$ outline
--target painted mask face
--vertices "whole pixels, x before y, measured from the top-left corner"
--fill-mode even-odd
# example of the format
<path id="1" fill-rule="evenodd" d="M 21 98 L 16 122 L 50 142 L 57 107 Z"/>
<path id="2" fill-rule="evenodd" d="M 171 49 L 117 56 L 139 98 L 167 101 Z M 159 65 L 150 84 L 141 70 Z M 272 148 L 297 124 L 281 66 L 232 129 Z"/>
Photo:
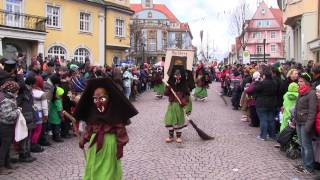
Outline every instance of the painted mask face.
<path id="1" fill-rule="evenodd" d="M 181 76 L 180 70 L 176 70 L 174 74 L 175 80 L 176 78 L 176 83 L 180 83 L 182 77 Z"/>
<path id="2" fill-rule="evenodd" d="M 109 97 L 106 90 L 103 88 L 99 88 L 95 90 L 93 98 L 94 103 L 99 112 L 101 112 L 101 113 L 106 111 L 109 100 Z"/>

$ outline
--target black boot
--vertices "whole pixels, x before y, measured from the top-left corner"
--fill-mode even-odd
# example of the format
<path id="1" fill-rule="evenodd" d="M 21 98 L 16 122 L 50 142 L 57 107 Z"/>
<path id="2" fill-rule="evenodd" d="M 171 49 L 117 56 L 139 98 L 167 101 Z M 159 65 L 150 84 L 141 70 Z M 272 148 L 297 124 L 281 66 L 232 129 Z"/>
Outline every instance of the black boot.
<path id="1" fill-rule="evenodd" d="M 37 159 L 30 156 L 32 155 L 28 155 L 28 153 L 22 153 L 20 154 L 19 155 L 19 161 L 21 162 L 30 163 L 35 161 Z"/>
<path id="2" fill-rule="evenodd" d="M 44 149 L 38 144 L 31 144 L 31 152 L 35 153 L 39 153 L 44 151 Z"/>

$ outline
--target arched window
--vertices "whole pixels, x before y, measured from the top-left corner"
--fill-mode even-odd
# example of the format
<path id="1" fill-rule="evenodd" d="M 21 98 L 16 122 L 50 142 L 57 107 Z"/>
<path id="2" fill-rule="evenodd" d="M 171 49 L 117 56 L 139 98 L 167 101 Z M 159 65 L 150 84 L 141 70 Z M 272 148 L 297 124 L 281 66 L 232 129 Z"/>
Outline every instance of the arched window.
<path id="1" fill-rule="evenodd" d="M 59 46 L 55 46 L 51 47 L 48 51 L 48 57 L 50 58 L 54 58 L 58 57 L 61 60 L 66 60 L 66 57 L 67 53 L 65 49 L 63 47 Z"/>
<path id="2" fill-rule="evenodd" d="M 86 57 L 90 57 L 90 53 L 87 49 L 83 48 L 79 48 L 75 51 L 74 56 L 74 60 L 78 62 L 83 63 L 85 62 Z"/>

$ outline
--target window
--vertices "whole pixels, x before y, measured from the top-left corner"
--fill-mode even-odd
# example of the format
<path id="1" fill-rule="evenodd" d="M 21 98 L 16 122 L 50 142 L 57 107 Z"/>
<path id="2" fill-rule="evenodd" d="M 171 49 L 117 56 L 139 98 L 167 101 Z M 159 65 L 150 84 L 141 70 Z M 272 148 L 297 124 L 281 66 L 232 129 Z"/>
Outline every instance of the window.
<path id="1" fill-rule="evenodd" d="M 156 35 L 156 31 L 152 30 L 148 32 L 148 50 L 151 51 L 155 51 L 157 50 Z"/>
<path id="2" fill-rule="evenodd" d="M 63 47 L 59 46 L 55 46 L 51 47 L 48 51 L 48 57 L 51 58 L 59 58 L 61 61 L 62 59 L 65 60 L 66 58 L 66 54 L 67 54 L 65 49 Z"/>
<path id="3" fill-rule="evenodd" d="M 10 26 L 21 27 L 22 27 L 23 23 L 22 22 L 22 16 L 18 15 L 22 12 L 22 1 L 20 0 L 6 0 L 5 3 L 5 9 L 8 13 L 5 14 L 6 18 L 6 25 Z"/>
<path id="4" fill-rule="evenodd" d="M 182 43 L 183 45 L 182 38 L 182 33 L 181 32 L 177 32 L 175 35 L 175 46 L 180 49 L 182 49 Z"/>
<path id="5" fill-rule="evenodd" d="M 271 53 L 275 53 L 276 51 L 276 45 L 271 45 L 270 48 Z"/>
<path id="6" fill-rule="evenodd" d="M 80 12 L 80 31 L 85 32 L 90 32 L 91 30 L 90 25 L 91 25 L 90 21 L 91 23 L 91 14 L 82 12 Z"/>
<path id="7" fill-rule="evenodd" d="M 272 24 L 271 20 L 259 20 L 257 21 L 256 22 L 256 26 L 259 27 L 270 27 Z"/>
<path id="8" fill-rule="evenodd" d="M 163 50 L 166 50 L 168 45 L 167 40 L 167 36 L 168 36 L 167 32 L 164 31 L 162 34 L 162 40 Z"/>
<path id="9" fill-rule="evenodd" d="M 60 7 L 53 6 L 49 5 L 47 5 L 47 26 L 52 27 L 60 28 L 59 27 L 61 26 L 60 17 Z"/>
<path id="10" fill-rule="evenodd" d="M 90 52 L 85 48 L 78 48 L 75 52 L 74 56 L 74 60 L 78 62 L 83 63 L 85 62 L 86 57 L 90 57 Z"/>
<path id="11" fill-rule="evenodd" d="M 151 7 L 151 3 L 150 0 L 146 0 L 146 7 Z"/>
<path id="12" fill-rule="evenodd" d="M 119 37 L 124 37 L 124 25 L 125 23 L 123 22 L 125 21 L 119 18 L 117 19 L 116 20 L 116 25 L 115 23 L 116 28 L 115 26 L 116 36 Z"/>
<path id="13" fill-rule="evenodd" d="M 261 37 L 261 32 L 253 32 L 253 38 L 258 39 L 262 38 Z"/>
<path id="14" fill-rule="evenodd" d="M 273 30 L 270 34 L 271 39 L 275 39 L 276 37 L 276 32 L 274 31 Z"/>
<path id="15" fill-rule="evenodd" d="M 148 18 L 152 18 L 152 12 L 150 12 L 152 11 L 148 12 Z"/>
<path id="16" fill-rule="evenodd" d="M 261 45 L 257 45 L 257 49 L 256 50 L 257 54 L 262 54 L 262 46 Z"/>

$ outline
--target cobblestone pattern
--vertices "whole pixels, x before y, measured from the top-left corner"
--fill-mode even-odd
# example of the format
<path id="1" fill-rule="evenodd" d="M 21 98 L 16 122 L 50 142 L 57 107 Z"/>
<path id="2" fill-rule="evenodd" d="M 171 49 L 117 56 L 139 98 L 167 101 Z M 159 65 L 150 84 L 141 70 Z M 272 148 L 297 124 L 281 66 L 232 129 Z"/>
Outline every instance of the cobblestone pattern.
<path id="1" fill-rule="evenodd" d="M 136 117 L 132 119 L 133 124 L 128 127 L 130 141 L 124 150 L 123 167 L 123 179 L 128 180 L 211 180 L 219 179 L 224 180 L 270 180 L 277 179 L 292 180 L 313 179 L 313 177 L 295 173 L 294 166 L 298 161 L 289 160 L 274 147 L 275 142 L 269 141 L 260 141 L 256 139 L 259 129 L 250 127 L 245 123 L 240 121 L 241 111 L 232 111 L 230 105 L 227 108 L 218 94 L 219 88 L 219 83 L 213 85 L 209 91 L 209 97 L 207 102 L 193 102 L 194 108 L 191 117 L 199 127 L 209 134 L 214 136 L 216 140 L 210 141 L 202 141 L 191 126 L 184 130 L 182 136 L 184 142 L 181 147 L 174 143 L 168 145 L 164 141 L 168 134 L 163 124 L 163 120 L 168 102 L 167 99 L 157 100 L 151 91 L 141 96 L 135 104 L 140 113 Z M 0 180 L 80 180 L 82 175 L 84 166 L 83 154 L 78 147 L 77 139 L 73 138 L 61 144 L 55 144 L 51 147 L 47 148 L 45 152 L 34 155 L 38 160 L 31 164 L 19 164 L 20 167 L 14 173 L 9 176 L 0 176 Z"/>

